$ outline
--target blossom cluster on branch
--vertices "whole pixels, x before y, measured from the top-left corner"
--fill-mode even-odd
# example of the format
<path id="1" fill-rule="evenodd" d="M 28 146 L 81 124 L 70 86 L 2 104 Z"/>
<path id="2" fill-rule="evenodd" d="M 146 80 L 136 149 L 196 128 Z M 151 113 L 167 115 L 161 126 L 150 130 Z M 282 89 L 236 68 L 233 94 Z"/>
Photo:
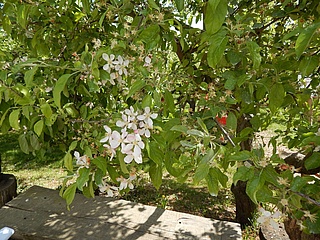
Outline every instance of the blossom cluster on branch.
<path id="1" fill-rule="evenodd" d="M 129 65 L 129 60 L 128 60 L 121 56 L 120 55 L 116 58 L 114 54 L 111 54 L 109 55 L 103 52 L 102 57 L 107 62 L 103 67 L 104 70 L 110 74 L 110 78 L 109 80 L 112 85 L 114 85 L 116 84 L 114 80 L 118 80 L 116 81 L 120 84 L 124 84 L 123 83 L 122 75 L 127 76 L 128 74 L 127 68 Z"/>
<path id="2" fill-rule="evenodd" d="M 144 113 L 140 114 L 131 106 L 129 109 L 125 109 L 122 115 L 122 119 L 117 121 L 116 125 L 121 128 L 121 132 L 114 130 L 112 131 L 110 127 L 105 124 L 104 128 L 107 134 L 104 138 L 100 140 L 110 156 L 111 161 L 115 155 L 118 148 L 120 148 L 121 153 L 126 155 L 123 160 L 127 163 L 131 163 L 133 160 L 138 164 L 142 163 L 142 150 L 145 146 L 145 144 L 141 137 L 149 138 L 151 135 L 150 129 L 151 131 L 153 128 L 153 119 L 157 118 L 157 113 L 151 113 L 149 107 L 144 108 Z"/>

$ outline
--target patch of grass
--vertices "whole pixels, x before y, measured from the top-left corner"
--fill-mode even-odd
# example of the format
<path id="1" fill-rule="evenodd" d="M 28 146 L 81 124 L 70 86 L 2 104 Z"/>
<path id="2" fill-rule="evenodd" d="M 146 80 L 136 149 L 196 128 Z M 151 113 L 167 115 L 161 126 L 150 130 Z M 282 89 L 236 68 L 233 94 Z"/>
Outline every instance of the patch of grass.
<path id="1" fill-rule="evenodd" d="M 56 150 L 47 153 L 40 158 L 39 156 L 30 154 L 26 154 L 21 151 L 19 146 L 18 139 L 19 134 L 13 133 L 8 134 L 0 134 L 0 152 L 2 161 L 1 165 L 3 174 L 4 173 L 14 174 L 17 179 L 18 187 L 18 194 L 24 191 L 33 185 L 37 185 L 49 188 L 54 189 L 58 188 L 61 184 L 61 178 L 66 175 L 62 166 L 62 160 L 63 152 Z"/>

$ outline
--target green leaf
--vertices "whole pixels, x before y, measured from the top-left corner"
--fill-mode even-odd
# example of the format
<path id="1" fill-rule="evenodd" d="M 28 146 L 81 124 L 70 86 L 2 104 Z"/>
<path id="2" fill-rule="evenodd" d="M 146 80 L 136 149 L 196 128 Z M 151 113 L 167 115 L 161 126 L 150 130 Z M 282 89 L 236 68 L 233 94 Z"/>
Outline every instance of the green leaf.
<path id="1" fill-rule="evenodd" d="M 151 107 L 152 103 L 152 96 L 148 94 L 143 98 L 141 105 L 141 106 L 144 110 L 145 107 Z"/>
<path id="2" fill-rule="evenodd" d="M 275 113 L 279 107 L 281 107 L 282 104 L 285 97 L 285 91 L 283 85 L 280 83 L 275 83 L 271 88 L 269 94 L 269 106 L 272 113 Z"/>
<path id="3" fill-rule="evenodd" d="M 290 189 L 293 191 L 298 192 L 302 190 L 300 189 L 302 189 L 307 185 L 309 180 L 308 179 L 304 177 L 296 176 L 296 178 L 295 176 L 291 182 L 290 187 Z"/>
<path id="4" fill-rule="evenodd" d="M 175 0 L 175 3 L 178 10 L 180 13 L 184 8 L 184 0 Z"/>
<path id="5" fill-rule="evenodd" d="M 278 187 L 279 185 L 278 180 L 277 182 L 279 175 L 276 171 L 272 166 L 267 166 L 267 167 L 263 169 L 261 173 L 261 177 L 267 182 L 271 183 L 275 186 Z"/>
<path id="6" fill-rule="evenodd" d="M 150 167 L 149 173 L 152 183 L 157 190 L 159 189 L 162 183 L 162 167 L 155 164 L 152 164 Z"/>
<path id="7" fill-rule="evenodd" d="M 258 175 L 253 178 L 254 179 L 249 179 L 248 183 L 247 181 L 246 192 L 252 201 L 256 204 L 258 204 L 256 196 L 257 192 L 262 188 L 264 184 L 264 180 Z"/>
<path id="8" fill-rule="evenodd" d="M 141 31 L 140 35 L 139 36 L 141 40 L 149 46 L 151 46 L 157 43 L 160 39 L 160 28 L 158 24 L 153 24 Z"/>
<path id="9" fill-rule="evenodd" d="M 202 137 L 201 138 L 205 136 L 205 134 L 203 132 L 196 129 L 191 129 L 187 131 L 187 134 L 198 137 Z"/>
<path id="10" fill-rule="evenodd" d="M 231 161 L 245 161 L 251 159 L 252 155 L 249 151 L 245 150 L 244 151 L 240 151 L 230 156 L 228 160 Z"/>
<path id="11" fill-rule="evenodd" d="M 228 177 L 223 173 L 222 172 L 219 168 L 215 167 L 211 168 L 210 167 L 209 175 L 215 176 L 219 181 L 221 185 L 225 188 L 227 188 Z"/>
<path id="12" fill-rule="evenodd" d="M 58 108 L 61 108 L 61 93 L 64 89 L 68 80 L 72 74 L 63 74 L 58 80 L 53 90 L 53 96 L 54 102 Z"/>
<path id="13" fill-rule="evenodd" d="M 112 181 L 116 183 L 117 181 L 117 177 L 118 179 L 119 175 L 116 170 L 115 167 L 111 166 L 112 165 L 107 165 L 107 170 L 111 179 L 112 179 Z"/>
<path id="14" fill-rule="evenodd" d="M 69 152 L 73 150 L 77 147 L 78 141 L 74 141 L 70 144 L 69 148 Z"/>
<path id="15" fill-rule="evenodd" d="M 120 162 L 120 168 L 123 173 L 128 174 L 129 174 L 129 172 L 127 168 L 127 165 L 124 161 L 124 153 L 123 155 L 120 151 L 118 154 L 119 164 Z"/>
<path id="16" fill-rule="evenodd" d="M 198 184 L 202 179 L 206 178 L 209 173 L 210 165 L 209 166 L 210 161 L 212 161 L 214 157 L 214 153 L 212 149 L 209 149 L 207 153 L 201 160 L 195 172 L 193 179 L 194 184 Z"/>
<path id="17" fill-rule="evenodd" d="M 258 69 L 261 63 L 260 47 L 257 43 L 252 41 L 248 41 L 246 44 L 250 54 L 253 64 L 253 69 Z"/>
<path id="18" fill-rule="evenodd" d="M 19 109 L 12 111 L 9 116 L 9 122 L 11 127 L 17 130 L 20 129 L 19 120 L 20 113 L 20 109 Z"/>
<path id="19" fill-rule="evenodd" d="M 237 128 L 237 118 L 233 112 L 229 112 L 227 117 L 226 126 L 230 129 L 235 131 Z"/>
<path id="20" fill-rule="evenodd" d="M 153 0 L 148 0 L 148 3 L 150 7 L 159 11 L 160 11 L 160 9 L 156 2 Z"/>
<path id="21" fill-rule="evenodd" d="M 26 28 L 26 27 L 28 19 L 28 15 L 29 9 L 31 5 L 21 4 L 19 4 L 18 7 L 17 17 L 17 21 L 25 30 Z"/>
<path id="22" fill-rule="evenodd" d="M 206 7 L 205 14 L 205 19 L 204 19 L 206 31 L 210 34 L 214 34 L 214 33 L 218 32 L 225 20 L 225 18 L 227 14 L 228 8 L 227 10 L 228 4 L 227 0 L 209 0 Z"/>
<path id="23" fill-rule="evenodd" d="M 81 192 L 83 189 L 83 187 L 89 180 L 90 169 L 88 168 L 80 168 L 78 172 L 79 172 L 79 175 L 76 181 L 77 185 L 77 187 Z"/>
<path id="24" fill-rule="evenodd" d="M 134 82 L 131 87 L 126 98 L 126 100 L 138 91 L 142 89 L 142 88 L 146 86 L 146 84 L 144 80 L 138 80 Z"/>
<path id="25" fill-rule="evenodd" d="M 172 113 L 174 112 L 175 107 L 174 103 L 174 99 L 171 93 L 172 92 L 169 92 L 166 88 L 165 93 L 165 109 Z"/>
<path id="26" fill-rule="evenodd" d="M 95 195 L 94 194 L 93 181 L 92 183 L 91 179 L 87 185 L 83 187 L 83 195 L 88 198 L 94 198 Z"/>
<path id="27" fill-rule="evenodd" d="M 239 79 L 236 75 L 236 72 L 231 70 L 229 71 L 225 71 L 222 75 L 222 77 L 226 79 L 226 81 L 224 85 L 225 88 L 229 90 L 234 90 L 235 87 Z"/>
<path id="28" fill-rule="evenodd" d="M 151 160 L 153 160 L 157 165 L 161 166 L 164 158 L 164 154 L 163 153 L 159 147 L 159 145 L 155 142 L 150 142 L 152 143 L 148 144 L 148 154 Z"/>
<path id="29" fill-rule="evenodd" d="M 50 104 L 46 103 L 42 104 L 40 107 L 41 111 L 47 119 L 50 119 L 52 115 L 53 112 L 52 111 Z"/>
<path id="30" fill-rule="evenodd" d="M 236 185 L 238 181 L 246 181 L 250 179 L 254 174 L 254 170 L 253 168 L 249 168 L 245 166 L 240 166 L 237 170 L 235 174 L 233 176 L 233 183 Z"/>
<path id="31" fill-rule="evenodd" d="M 104 174 L 105 175 L 106 173 L 107 163 L 105 158 L 101 157 L 97 157 L 92 159 L 92 163 L 96 165 Z"/>
<path id="32" fill-rule="evenodd" d="M 208 134 L 208 130 L 206 125 L 201 118 L 197 117 L 197 122 L 204 132 Z"/>
<path id="33" fill-rule="evenodd" d="M 73 160 L 72 156 L 70 152 L 67 152 L 65 156 L 64 157 L 64 164 L 68 171 L 69 170 L 71 173 L 73 170 Z"/>
<path id="34" fill-rule="evenodd" d="M 77 187 L 76 183 L 72 183 L 74 184 L 69 185 L 64 192 L 62 196 L 66 201 L 68 208 L 69 209 L 71 208 L 69 207 L 72 202 L 73 202 L 75 195 Z"/>
<path id="35" fill-rule="evenodd" d="M 317 56 L 312 56 L 310 57 L 306 57 L 302 59 L 299 66 L 299 70 L 301 71 L 302 76 L 308 76 L 316 70 L 316 69 L 319 65 L 319 57 Z"/>
<path id="36" fill-rule="evenodd" d="M 313 152 L 311 156 L 307 158 L 304 164 L 307 170 L 314 169 L 320 167 L 320 152 Z"/>
<path id="37" fill-rule="evenodd" d="M 40 120 L 34 124 L 34 132 L 39 136 L 40 136 L 43 130 L 44 122 L 42 119 Z"/>
<path id="38" fill-rule="evenodd" d="M 39 142 L 38 137 L 34 134 L 33 133 L 30 137 L 30 144 L 32 148 L 32 150 L 38 150 L 42 147 L 41 146 Z"/>
<path id="39" fill-rule="evenodd" d="M 29 87 L 33 85 L 33 82 L 34 76 L 38 69 L 38 67 L 33 67 L 33 68 L 25 72 L 24 79 L 27 87 Z"/>
<path id="40" fill-rule="evenodd" d="M 210 39 L 210 45 L 208 51 L 207 58 L 208 64 L 211 68 L 215 68 L 216 66 L 221 60 L 224 54 L 228 41 L 228 37 L 226 36 L 227 32 L 225 29 L 221 29 L 220 31 L 213 35 Z"/>
<path id="41" fill-rule="evenodd" d="M 310 25 L 304 29 L 302 31 L 299 35 L 296 42 L 295 49 L 296 54 L 299 58 L 302 55 L 305 50 L 309 45 L 312 38 L 315 33 L 320 26 L 320 22 Z"/>
<path id="42" fill-rule="evenodd" d="M 90 13 L 90 4 L 89 0 L 81 0 L 85 13 L 88 14 Z"/>
<path id="43" fill-rule="evenodd" d="M 306 226 L 310 234 L 320 234 L 320 213 L 319 211 L 314 213 L 316 216 L 316 217 L 315 221 L 311 221 L 310 218 L 306 218 L 305 223 L 306 221 Z"/>
<path id="44" fill-rule="evenodd" d="M 22 151 L 23 152 L 27 154 L 29 154 L 29 145 L 25 134 L 21 134 L 18 138 L 18 140 L 20 148 Z"/>
<path id="45" fill-rule="evenodd" d="M 180 125 L 176 125 L 174 126 L 169 130 L 174 131 L 185 133 L 187 133 L 188 129 L 186 126 Z"/>
<path id="46" fill-rule="evenodd" d="M 211 173 L 211 170 L 210 173 L 206 176 L 205 180 L 206 179 L 207 184 L 209 192 L 211 196 L 217 196 L 218 194 L 219 189 L 218 180 L 215 175 Z"/>

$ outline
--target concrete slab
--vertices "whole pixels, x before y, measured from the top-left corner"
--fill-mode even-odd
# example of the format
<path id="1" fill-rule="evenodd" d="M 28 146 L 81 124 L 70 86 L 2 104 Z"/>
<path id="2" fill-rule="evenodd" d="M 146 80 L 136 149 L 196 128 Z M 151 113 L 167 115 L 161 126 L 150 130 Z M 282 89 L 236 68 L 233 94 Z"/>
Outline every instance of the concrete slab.
<path id="1" fill-rule="evenodd" d="M 16 232 L 12 239 L 53 239 L 62 239 L 66 240 L 77 239 L 88 239 L 92 240 L 111 239 L 125 239 L 129 240 L 138 239 L 152 240 L 157 239 L 195 239 L 236 240 L 241 239 L 241 229 L 239 224 L 225 221 L 213 220 L 189 214 L 172 211 L 116 199 L 103 197 L 97 197 L 93 199 L 89 199 L 80 194 L 77 194 L 69 212 L 67 209 L 65 202 L 59 195 L 59 191 L 34 186 L 8 203 L 0 209 L 0 228 L 5 226 L 13 228 Z"/>

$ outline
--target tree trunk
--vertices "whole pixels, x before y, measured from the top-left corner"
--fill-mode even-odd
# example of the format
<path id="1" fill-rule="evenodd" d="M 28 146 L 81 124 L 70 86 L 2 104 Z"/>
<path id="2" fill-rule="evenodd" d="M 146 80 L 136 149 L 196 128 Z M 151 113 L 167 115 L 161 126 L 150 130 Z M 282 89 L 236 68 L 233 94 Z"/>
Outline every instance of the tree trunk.
<path id="1" fill-rule="evenodd" d="M 297 225 L 296 220 L 292 219 L 288 219 L 284 221 L 284 223 L 285 229 L 288 235 L 291 240 L 320 240 L 320 234 L 307 234 L 301 231 L 299 226 Z"/>
<path id="2" fill-rule="evenodd" d="M 4 174 L 0 173 L 0 208 L 15 197 L 17 196 L 16 189 L 17 191 L 17 184 L 15 176 L 10 174 Z"/>
<path id="3" fill-rule="evenodd" d="M 232 191 L 235 197 L 236 205 L 236 219 L 241 225 L 242 229 L 243 229 L 247 226 L 252 224 L 251 220 L 253 219 L 253 215 L 256 209 L 256 206 L 250 198 L 246 193 L 246 186 L 247 182 L 240 181 L 239 180 L 235 186 L 234 183 L 231 187 L 231 191 Z M 242 115 L 238 120 L 237 133 L 240 133 L 243 129 L 247 127 L 251 127 L 250 120 L 249 118 L 244 115 Z M 248 139 L 240 143 L 241 149 L 242 150 L 246 150 L 251 151 L 252 147 L 252 138 L 249 137 Z"/>
<path id="4" fill-rule="evenodd" d="M 236 205 L 236 219 L 241 225 L 242 229 L 243 229 L 247 226 L 252 224 L 253 213 L 255 212 L 256 208 L 256 206 L 246 193 L 246 182 L 241 181 L 237 181 L 237 185 L 232 185 L 231 190 L 233 193 L 235 197 Z"/>

